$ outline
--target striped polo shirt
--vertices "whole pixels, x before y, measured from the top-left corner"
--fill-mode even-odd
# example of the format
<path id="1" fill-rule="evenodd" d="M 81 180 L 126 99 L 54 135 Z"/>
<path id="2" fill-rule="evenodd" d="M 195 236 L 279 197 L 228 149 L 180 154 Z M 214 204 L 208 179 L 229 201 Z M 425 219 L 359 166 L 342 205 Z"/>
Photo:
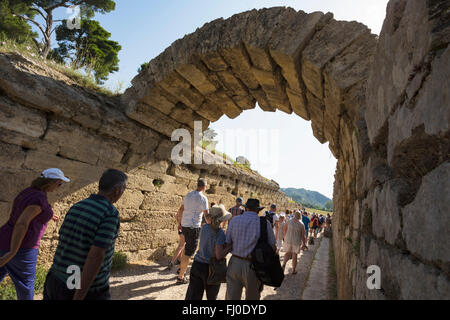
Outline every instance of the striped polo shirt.
<path id="1" fill-rule="evenodd" d="M 55 276 L 66 283 L 68 277 L 72 275 L 67 272 L 68 267 L 74 265 L 79 266 L 81 272 L 92 245 L 106 249 L 105 258 L 98 273 L 89 290 L 91 292 L 103 290 L 109 286 L 109 280 L 110 272 L 114 250 L 115 239 L 117 238 L 120 224 L 119 212 L 105 197 L 93 194 L 88 198 L 77 203 L 70 208 L 59 231 L 59 239 L 53 262 L 51 269 Z"/>

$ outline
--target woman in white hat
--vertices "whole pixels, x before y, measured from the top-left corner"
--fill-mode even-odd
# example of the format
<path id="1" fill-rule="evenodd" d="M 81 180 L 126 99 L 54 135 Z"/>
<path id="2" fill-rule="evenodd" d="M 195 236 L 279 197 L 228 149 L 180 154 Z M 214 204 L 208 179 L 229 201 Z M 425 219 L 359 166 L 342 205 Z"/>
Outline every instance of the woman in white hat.
<path id="1" fill-rule="evenodd" d="M 8 222 L 0 228 L 0 282 L 9 274 L 15 286 L 18 300 L 34 300 L 34 287 L 38 249 L 42 237 L 50 220 L 58 221 L 58 217 L 54 216 L 52 209 L 47 198 L 47 193 L 57 190 L 63 183 L 71 181 L 59 169 L 53 168 L 42 172 L 40 177 L 34 180 L 29 187 L 21 191 L 14 200 L 10 216 Z"/>
<path id="2" fill-rule="evenodd" d="M 228 252 L 230 248 L 226 247 L 225 242 L 225 233 L 221 226 L 222 223 L 231 219 L 232 218 L 232 214 L 226 210 L 224 206 L 222 204 L 213 206 L 205 217 L 207 223 L 202 226 L 200 233 L 200 237 L 199 248 L 194 258 L 190 273 L 189 284 L 185 300 L 201 300 L 205 291 L 208 300 L 216 300 L 220 289 L 220 284 L 215 285 L 211 285 L 207 283 L 209 272 L 209 266 L 210 258 L 215 256 L 218 261 L 224 258 Z"/>

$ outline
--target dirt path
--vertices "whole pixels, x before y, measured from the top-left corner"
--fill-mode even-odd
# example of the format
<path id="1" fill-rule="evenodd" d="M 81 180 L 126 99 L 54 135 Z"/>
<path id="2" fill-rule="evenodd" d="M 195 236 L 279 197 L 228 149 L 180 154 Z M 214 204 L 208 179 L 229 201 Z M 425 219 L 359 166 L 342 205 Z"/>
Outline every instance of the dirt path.
<path id="1" fill-rule="evenodd" d="M 145 262 L 129 265 L 126 269 L 113 273 L 110 280 L 111 288 L 112 300 L 184 300 L 188 285 L 175 285 L 176 277 L 176 267 L 171 271 L 166 271 L 166 265 L 145 261 Z M 265 287 L 261 295 L 261 300 L 293 300 L 300 299 L 305 288 L 307 279 L 312 265 L 313 259 L 320 245 L 322 234 L 320 238 L 316 240 L 315 245 L 310 245 L 309 250 L 301 253 L 298 258 L 297 271 L 296 275 L 291 274 L 292 261 L 289 261 L 285 270 L 285 279 L 281 287 L 276 290 L 272 287 Z M 219 294 L 218 299 L 223 301 L 225 298 L 226 284 L 222 284 Z M 284 256 L 283 251 L 280 256 Z M 189 274 L 189 268 L 186 274 Z M 245 292 L 242 297 L 245 298 Z"/>

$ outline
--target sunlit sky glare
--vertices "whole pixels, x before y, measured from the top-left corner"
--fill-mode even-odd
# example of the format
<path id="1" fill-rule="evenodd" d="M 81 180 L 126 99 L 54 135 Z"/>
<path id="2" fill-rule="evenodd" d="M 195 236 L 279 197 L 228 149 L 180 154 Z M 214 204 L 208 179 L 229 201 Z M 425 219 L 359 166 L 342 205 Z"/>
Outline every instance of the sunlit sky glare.
<path id="1" fill-rule="evenodd" d="M 121 87 L 125 89 L 136 74 L 140 65 L 156 57 L 175 41 L 194 31 L 206 23 L 218 18 L 228 18 L 234 14 L 253 9 L 278 6 L 285 6 L 310 13 L 315 11 L 332 12 L 336 20 L 357 21 L 368 26 L 374 34 L 379 34 L 384 20 L 388 0 L 176 0 L 116 0 L 116 11 L 103 15 L 96 14 L 95 19 L 99 20 L 102 26 L 112 34 L 111 38 L 123 45 L 120 54 L 120 71 L 112 74 L 105 85 L 113 90 Z M 246 156 L 252 162 L 252 167 L 263 175 L 278 182 L 283 187 L 303 187 L 307 189 L 318 191 L 331 198 L 332 194 L 336 161 L 328 148 L 328 143 L 322 145 L 313 137 L 310 123 L 293 114 L 289 115 L 279 111 L 274 113 L 264 112 L 258 108 L 246 111 L 232 121 L 225 116 L 210 126 L 219 132 L 217 149 L 223 151 L 233 157 L 240 155 Z M 264 130 L 274 130 L 271 135 L 279 137 L 268 143 L 258 142 L 258 151 L 256 155 L 236 153 L 236 146 L 225 141 L 225 129 L 236 129 L 253 128 L 259 141 L 264 139 Z M 63 8 L 55 12 L 57 18 L 65 18 L 69 16 Z M 272 149 L 269 158 L 273 160 L 268 164 L 265 155 L 269 154 L 267 146 Z M 278 157 L 274 161 L 274 152 Z"/>

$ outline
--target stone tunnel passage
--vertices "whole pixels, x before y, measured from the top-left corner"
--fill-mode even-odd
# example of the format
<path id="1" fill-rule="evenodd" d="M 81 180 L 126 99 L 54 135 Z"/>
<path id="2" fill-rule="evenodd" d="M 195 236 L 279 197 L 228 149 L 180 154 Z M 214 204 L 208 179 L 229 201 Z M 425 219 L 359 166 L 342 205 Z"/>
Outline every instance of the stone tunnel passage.
<path id="1" fill-rule="evenodd" d="M 175 166 L 168 160 L 173 145 L 169 138 L 174 129 L 185 128 L 192 132 L 194 120 L 202 121 L 204 129 L 225 114 L 232 119 L 258 103 L 264 111 L 282 110 L 310 120 L 314 135 L 322 143 L 328 141 L 331 152 L 338 159 L 333 198 L 335 213 L 333 237 L 339 299 L 450 299 L 450 254 L 448 226 L 449 198 L 442 195 L 442 190 L 448 190 L 449 172 L 449 51 L 448 0 L 390 0 L 380 37 L 375 37 L 363 24 L 333 20 L 332 14 L 297 12 L 289 7 L 254 10 L 211 22 L 172 44 L 132 81 L 133 85 L 118 99 L 104 97 L 81 88 L 68 78 L 46 66 L 13 54 L 0 54 L 0 147 L 0 173 L 5 185 L 0 191 L 0 208 L 7 213 L 16 192 L 27 185 L 44 167 L 59 167 L 74 180 L 52 198 L 54 210 L 62 216 L 71 205 L 95 191 L 97 179 L 106 167 L 117 167 L 130 175 L 129 189 L 118 205 L 123 221 L 116 248 L 135 258 L 155 257 L 177 239 L 172 217 L 184 195 L 201 175 L 216 183 L 216 192 L 225 203 L 232 201 L 235 190 L 256 188 L 264 203 L 276 202 L 288 207 L 288 200 L 279 190 L 278 184 L 224 165 L 212 168 L 205 165 Z M 40 259 L 50 260 L 57 241 L 58 225 L 51 224 L 41 245 Z M 381 290 L 368 290 L 366 269 L 370 265 L 379 265 L 382 271 Z"/>

